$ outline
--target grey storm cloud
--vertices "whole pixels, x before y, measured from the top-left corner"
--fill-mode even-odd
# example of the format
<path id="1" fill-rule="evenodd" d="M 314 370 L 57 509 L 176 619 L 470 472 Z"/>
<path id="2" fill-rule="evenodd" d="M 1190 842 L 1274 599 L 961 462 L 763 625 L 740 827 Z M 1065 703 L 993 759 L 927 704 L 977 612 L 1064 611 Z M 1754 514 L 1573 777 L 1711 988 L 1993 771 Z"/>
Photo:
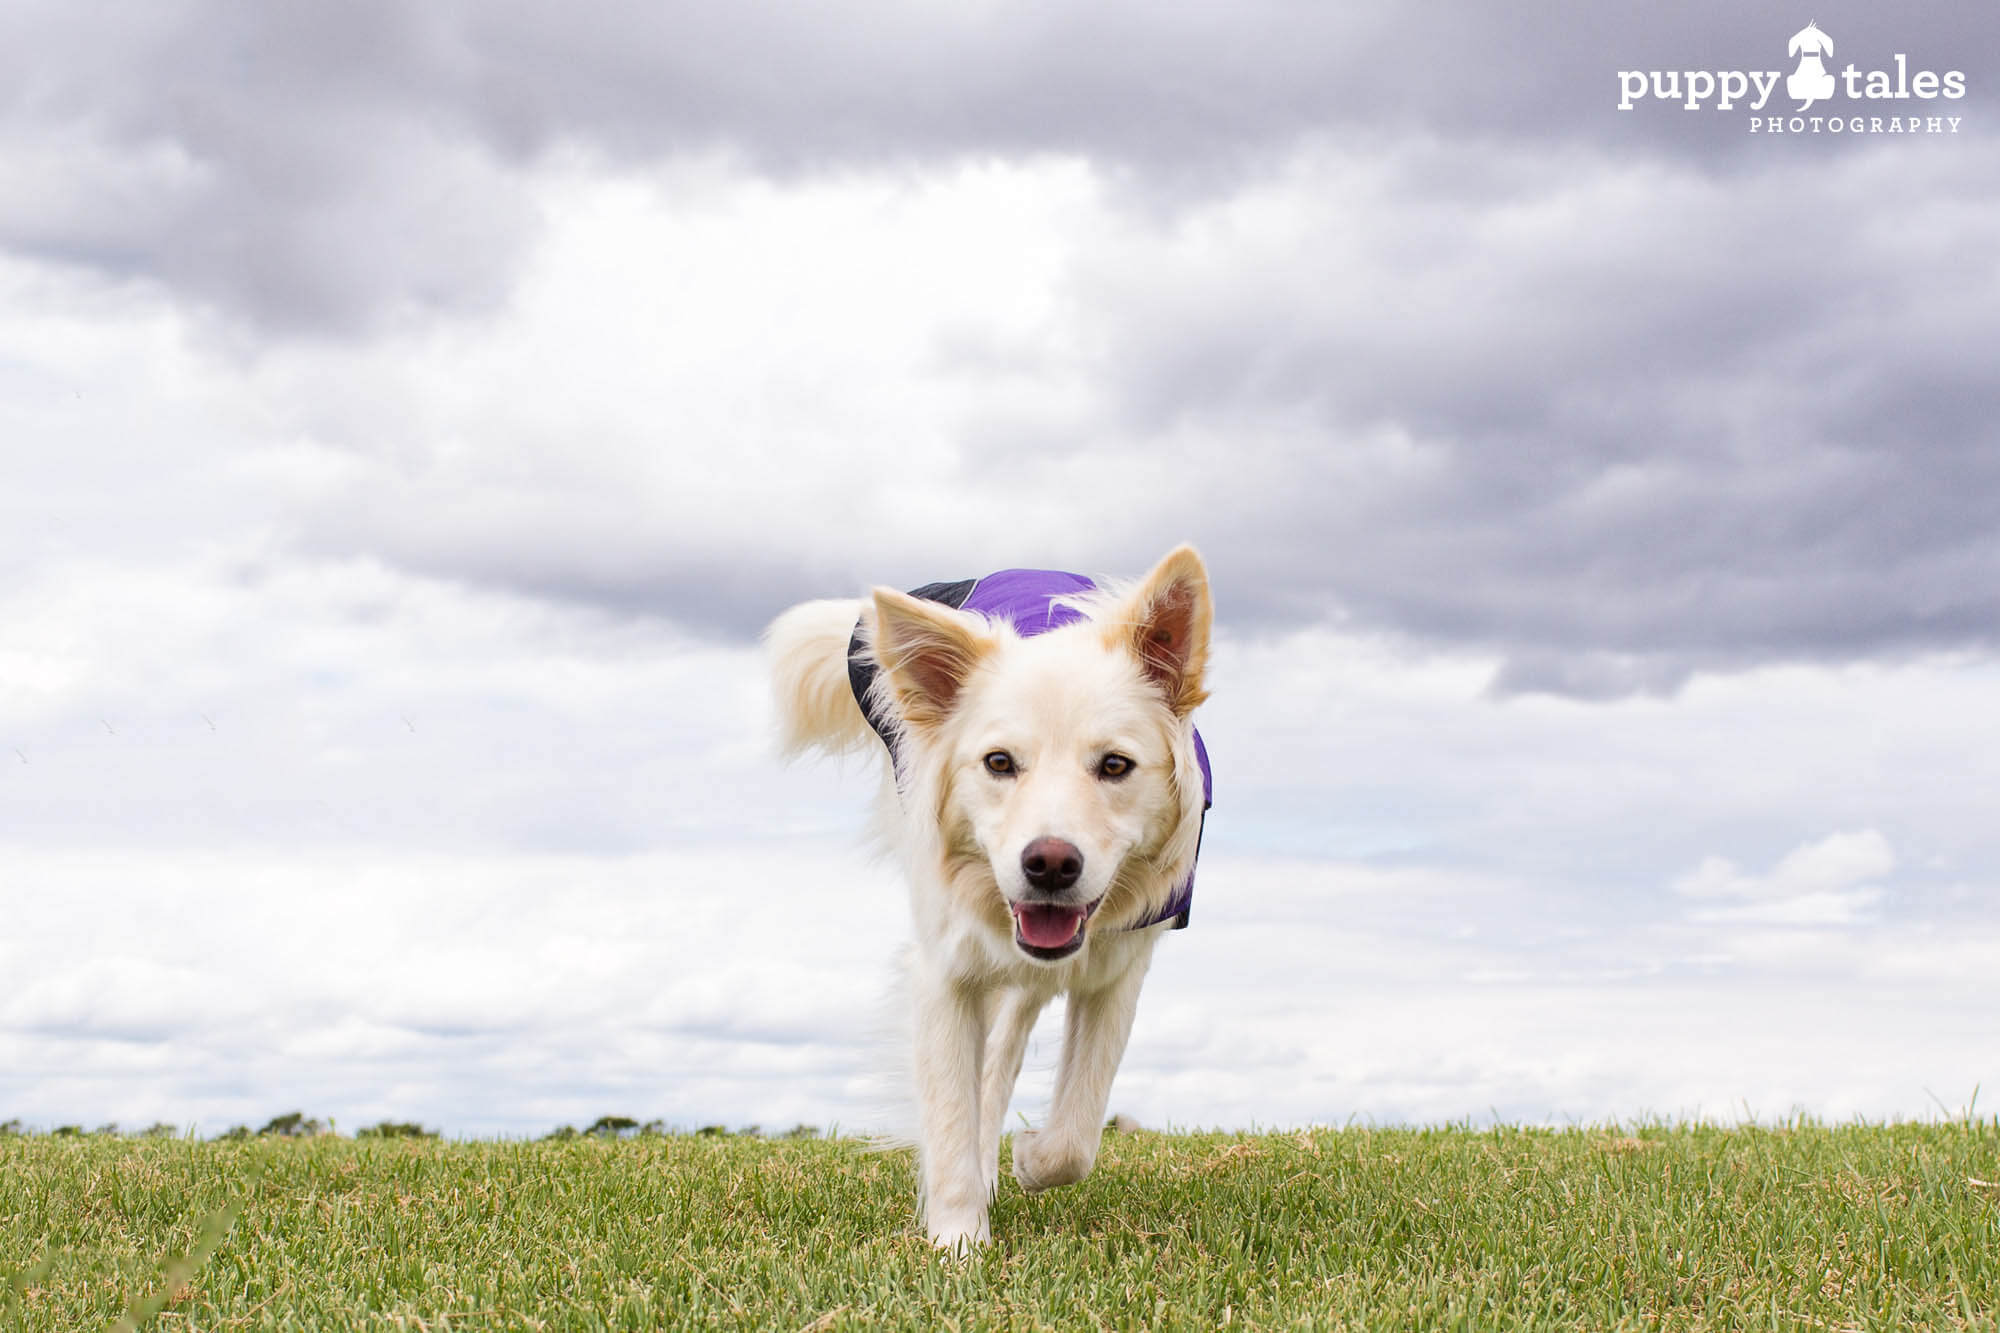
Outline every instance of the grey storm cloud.
<path id="1" fill-rule="evenodd" d="M 314 538 L 331 551 L 384 550 L 404 566 L 746 637 L 787 602 L 1039 562 L 1130 575 L 1184 535 L 1210 554 L 1232 627 L 1250 632 L 1334 619 L 1503 657 L 1495 689 L 1604 697 L 1675 690 L 1696 670 L 2000 647 L 2000 390 L 1985 350 L 2000 343 L 2000 280 L 1984 250 L 1999 203 L 1993 148 L 1982 142 L 1939 151 L 1883 150 L 1833 169 L 1797 160 L 1723 182 L 1692 167 L 1440 146 L 1299 167 L 1278 201 L 1288 225 L 1214 239 L 1218 225 L 1136 227 L 1081 250 L 1067 279 L 1110 430 L 1054 437 L 983 422 L 981 438 L 906 482 L 982 496 L 998 522 L 913 532 L 901 511 L 908 489 L 848 485 L 835 511 L 815 508 L 830 471 L 806 467 L 756 483 L 768 521 L 686 543 L 645 486 L 609 484 L 551 498 L 514 488 L 515 507 L 453 503 L 490 478 L 477 458 L 398 502 L 371 485 L 319 519 Z M 1136 497 L 1108 507 L 1082 471 L 1130 479 Z M 1238 205 L 1234 195 L 1191 217 L 1205 225 Z M 1455 177 L 1472 182 L 1455 198 L 1433 187 Z"/>
<path id="2" fill-rule="evenodd" d="M 1499 685 L 1597 694 L 1675 687 L 1692 669 L 1927 650 L 1990 649 L 2000 642 L 2000 386 L 1986 349 L 2000 344 L 2000 275 L 1982 253 L 2000 204 L 1991 145 L 1940 153 L 1882 153 L 1838 171 L 1800 162 L 1722 184 L 1696 171 L 1579 170 L 1572 189 L 1531 163 L 1513 174 L 1516 194 L 1472 206 L 1392 184 L 1360 227 L 1330 215 L 1295 248 L 1238 265 L 1227 282 L 1169 248 L 1134 256 L 1098 290 L 1123 319 L 1113 373 L 1139 427 L 1203 420 L 1251 451 L 1259 431 L 1309 422 L 1309 444 L 1288 454 L 1286 470 L 1222 474 L 1193 513 L 1254 603 L 1238 612 L 1293 619 L 1303 597 L 1429 639 L 1503 648 L 1510 659 Z M 1408 433 L 1419 465 L 1385 474 L 1352 467 L 1355 442 L 1386 428 Z"/>
<path id="3" fill-rule="evenodd" d="M 0 245 L 119 278 L 150 280 L 266 331 L 349 333 L 408 311 L 460 311 L 480 307 L 503 294 L 532 219 L 504 164 L 479 144 L 467 121 L 436 95 L 435 77 L 447 64 L 444 38 L 392 5 L 232 7 L 189 3 L 120 12 L 113 28 L 104 9 L 31 3 L 9 8 L 0 71 L 11 93 L 0 106 L 0 168 L 21 178 L 0 200 Z"/>
<path id="4" fill-rule="evenodd" d="M 1504 655 L 1496 688 L 1604 696 L 1674 688 L 1696 669 L 1993 646 L 2000 635 L 2000 387 L 1990 367 L 2000 323 L 1991 241 L 2000 179 L 1988 118 L 2000 70 L 1987 16 L 1968 5 L 1890 11 L 1850 2 L 1785 17 L 1718 3 L 1613 11 L 1583 2 L 1538 11 L 1532 25 L 1494 7 L 1069 5 L 953 7 L 461 3 L 233 6 L 190 0 L 121 15 L 56 2 L 13 5 L 0 25 L 0 169 L 33 183 L 0 190 L 0 245 L 37 258 L 156 283 L 266 333 L 355 336 L 409 313 L 478 313 L 504 300 L 538 225 L 523 178 L 549 155 L 573 150 L 623 164 L 717 151 L 774 178 L 984 156 L 1079 155 L 1141 207 L 1143 244 L 1082 257 L 1070 282 L 1095 336 L 1117 440 L 995 438 L 966 453 L 974 477 L 989 443 L 1016 474 L 994 496 L 1031 495 L 1059 511 L 1034 533 L 1050 561 L 1131 573 L 1183 534 L 1204 542 L 1244 629 L 1337 618 Z M 1018 529 L 974 533 L 879 564 L 839 533 L 894 530 L 893 512 L 844 511 L 832 534 L 751 530 L 739 541 L 617 540 L 598 493 L 584 486 L 567 517 L 535 497 L 536 527 L 471 517 L 459 529 L 370 498 L 313 517 L 308 547 L 379 553 L 412 569 L 746 635 L 787 600 L 1022 561 Z M 1968 132 L 1939 143 L 1752 139 L 1739 120 L 1654 103 L 1616 111 L 1618 69 L 1779 68 L 1787 34 L 1810 16 L 1864 66 L 1897 52 L 1968 73 Z M 1377 163 L 1365 190 L 1331 174 L 1300 189 L 1308 215 L 1291 241 L 1203 257 L 1176 248 L 1186 222 L 1224 210 L 1319 153 Z M 1045 485 L 1081 458 L 1124 450 L 1153 493 L 1142 520 L 1094 527 L 1086 496 Z M 1168 470 L 1175 432 L 1191 427 L 1215 447 Z M 646 522 L 640 495 L 617 497 L 634 529 Z"/>
<path id="5" fill-rule="evenodd" d="M 191 0 L 124 11 L 29 0 L 0 19 L 0 149 L 21 179 L 0 205 L 0 245 L 122 276 L 148 277 L 277 332 L 353 332 L 406 312 L 476 310 L 502 296 L 535 221 L 512 175 L 543 154 L 573 145 L 628 161 L 716 149 L 780 174 L 969 155 L 1071 154 L 1087 157 L 1170 199 L 1198 198 L 1268 164 L 1301 138 L 1429 134 L 1483 142 L 1586 142 L 1628 151 L 1743 156 L 1738 125 L 1657 105 L 1615 114 L 1617 69 L 1778 65 L 1785 22 L 1719 3 L 1610 12 L 1580 0 L 1521 19 L 1495 7 L 1461 3 L 1415 14 L 1400 6 L 1038 4 L 986 7 L 397 3 L 229 5 Z M 1850 0 L 1815 15 L 1854 52 L 1934 51 L 1990 86 L 1998 61 L 1985 18 L 1969 5 L 1883 12 Z"/>

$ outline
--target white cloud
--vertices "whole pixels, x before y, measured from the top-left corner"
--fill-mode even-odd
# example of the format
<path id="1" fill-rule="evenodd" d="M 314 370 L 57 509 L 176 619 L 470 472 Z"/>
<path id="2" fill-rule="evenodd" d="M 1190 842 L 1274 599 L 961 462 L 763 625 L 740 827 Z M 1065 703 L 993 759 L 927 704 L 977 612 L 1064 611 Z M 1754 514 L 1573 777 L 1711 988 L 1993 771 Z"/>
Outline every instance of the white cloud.
<path id="1" fill-rule="evenodd" d="M 1710 856 L 1672 884 L 1675 893 L 1700 900 L 1735 900 L 1733 904 L 1699 908 L 1691 914 L 1696 921 L 1773 925 L 1849 925 L 1863 918 L 1881 905 L 1885 890 L 1867 882 L 1878 879 L 1896 868 L 1896 858 L 1886 838 L 1874 828 L 1835 834 L 1793 849 L 1764 876 L 1747 874 L 1727 858 Z"/>
<path id="2" fill-rule="evenodd" d="M 1868 829 L 1835 834 L 1791 850 L 1766 876 L 1745 875 L 1732 862 L 1720 857 L 1707 858 L 1697 869 L 1674 883 L 1675 892 L 1698 898 L 1776 899 L 1842 891 L 1889 873 L 1896 865 L 1896 858 L 1886 838 L 1878 830 Z"/>
<path id="3" fill-rule="evenodd" d="M 841 1108 L 840 1081 L 865 1063 L 856 1046 L 871 1017 L 899 920 L 900 895 L 862 860 L 743 848 L 629 858 L 45 853 L 14 848 L 5 855 L 10 874 L 32 886 L 15 939 L 37 942 L 0 953 L 12 993 L 0 1010 L 0 1104 L 29 1119 L 73 1118 L 81 1109 L 127 1122 L 264 1118 L 301 1099 L 351 1125 L 360 1117 L 422 1117 L 461 1130 L 533 1132 L 551 1127 L 548 1106 L 575 1120 L 630 1106 L 688 1122 L 726 1113 L 819 1118 Z M 388 1086 L 417 1089 L 406 1109 L 392 1106 Z M 773 1095 L 756 1090 L 777 1073 L 791 1085 Z M 96 904 L 86 922 L 72 912 L 79 898 Z"/>

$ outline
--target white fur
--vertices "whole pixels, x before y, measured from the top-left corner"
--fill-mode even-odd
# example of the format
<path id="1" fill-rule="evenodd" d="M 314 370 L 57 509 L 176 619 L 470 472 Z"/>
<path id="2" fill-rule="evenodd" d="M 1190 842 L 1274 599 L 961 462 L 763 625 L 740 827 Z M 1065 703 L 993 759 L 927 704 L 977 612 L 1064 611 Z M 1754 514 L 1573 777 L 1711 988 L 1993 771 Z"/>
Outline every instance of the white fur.
<path id="1" fill-rule="evenodd" d="M 786 750 L 870 748 L 888 757 L 850 693 L 847 655 L 856 624 L 878 668 L 875 696 L 894 719 L 903 765 L 884 786 L 878 817 L 907 879 L 915 939 L 905 958 L 923 1217 L 933 1244 L 957 1250 L 986 1242 L 1003 1119 L 1036 1017 L 1054 996 L 1067 993 L 1066 1031 L 1050 1112 L 1041 1128 L 1014 1137 L 1013 1175 L 1030 1192 L 1081 1180 L 1094 1164 L 1112 1080 L 1123 1054 L 1152 952 L 1166 926 L 1131 928 L 1155 915 L 1192 871 L 1203 797 L 1189 714 L 1201 698 L 1210 617 L 1206 574 L 1191 548 L 1182 547 L 1136 584 L 1079 600 L 1089 619 L 1024 639 L 1006 625 L 878 589 L 872 601 L 809 602 L 784 613 L 766 633 Z M 1032 956 L 1016 933 L 1013 905 L 1047 900 L 1022 869 L 1024 848 L 1042 838 L 1060 838 L 1080 853 L 1081 874 L 1061 895 L 1091 909 L 1075 952 L 1054 962 Z M 1102 757 L 1116 753 L 1135 765 L 1120 779 L 1106 778 Z M 986 759 L 997 751 L 1010 756 L 1012 772 L 995 775 Z"/>

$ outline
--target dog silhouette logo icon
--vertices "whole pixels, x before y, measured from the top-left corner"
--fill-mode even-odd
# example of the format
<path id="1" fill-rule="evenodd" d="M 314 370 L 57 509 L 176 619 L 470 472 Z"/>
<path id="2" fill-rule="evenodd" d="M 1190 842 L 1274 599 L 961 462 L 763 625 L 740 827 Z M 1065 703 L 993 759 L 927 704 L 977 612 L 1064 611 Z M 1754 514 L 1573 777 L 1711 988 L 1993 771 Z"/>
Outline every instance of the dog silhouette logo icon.
<path id="1" fill-rule="evenodd" d="M 1799 66 L 1787 77 L 1786 86 L 1789 95 L 1800 100 L 1799 110 L 1807 110 L 1815 101 L 1833 97 L 1835 89 L 1835 76 L 1824 68 L 1821 57 L 1834 54 L 1834 43 L 1813 21 L 1789 40 L 1788 54 L 1800 57 Z"/>

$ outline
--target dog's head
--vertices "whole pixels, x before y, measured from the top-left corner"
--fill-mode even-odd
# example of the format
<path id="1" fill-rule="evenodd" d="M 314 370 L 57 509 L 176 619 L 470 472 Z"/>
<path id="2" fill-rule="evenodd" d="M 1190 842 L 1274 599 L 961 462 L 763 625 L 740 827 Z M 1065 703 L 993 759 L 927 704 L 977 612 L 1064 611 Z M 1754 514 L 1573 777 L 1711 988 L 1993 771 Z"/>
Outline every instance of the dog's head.
<path id="1" fill-rule="evenodd" d="M 1024 639 L 1005 626 L 883 588 L 874 593 L 873 648 L 931 795 L 946 857 L 984 865 L 1012 917 L 1015 947 L 1031 959 L 1056 962 L 1083 949 L 1092 917 L 1108 902 L 1117 917 L 1134 917 L 1191 870 L 1202 795 L 1188 714 L 1206 697 L 1203 685 L 1212 615 L 1206 571 L 1192 547 L 1174 550 L 1136 586 L 1087 600 L 1089 618 Z"/>

